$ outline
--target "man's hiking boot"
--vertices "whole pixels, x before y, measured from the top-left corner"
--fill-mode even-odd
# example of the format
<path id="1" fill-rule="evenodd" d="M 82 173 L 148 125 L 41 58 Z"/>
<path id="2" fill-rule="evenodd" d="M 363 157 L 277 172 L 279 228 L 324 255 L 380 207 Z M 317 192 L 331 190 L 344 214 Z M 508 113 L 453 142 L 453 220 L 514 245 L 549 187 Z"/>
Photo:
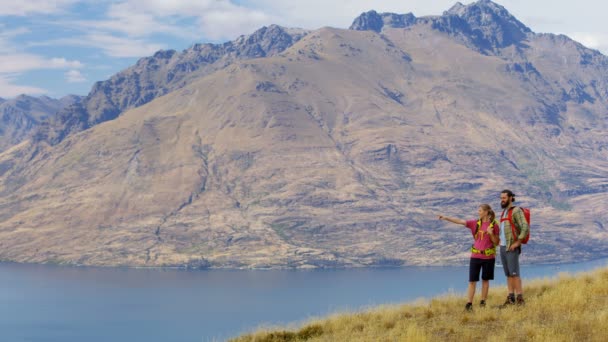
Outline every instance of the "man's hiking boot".
<path id="1" fill-rule="evenodd" d="M 481 300 L 480 302 L 480 306 L 481 308 L 485 308 L 486 307 L 486 303 L 485 300 Z"/>
<path id="2" fill-rule="evenodd" d="M 519 306 L 524 306 L 525 304 L 525 300 L 524 302 L 523 296 L 519 295 L 518 294 L 516 301 L 516 305 Z"/>
<path id="3" fill-rule="evenodd" d="M 470 312 L 474 311 L 473 310 L 472 303 L 467 303 L 465 307 L 465 311 Z"/>
<path id="4" fill-rule="evenodd" d="M 499 306 L 500 309 L 504 309 L 510 306 L 515 304 L 515 302 L 514 298 L 508 296 L 506 300 L 503 304 Z"/>

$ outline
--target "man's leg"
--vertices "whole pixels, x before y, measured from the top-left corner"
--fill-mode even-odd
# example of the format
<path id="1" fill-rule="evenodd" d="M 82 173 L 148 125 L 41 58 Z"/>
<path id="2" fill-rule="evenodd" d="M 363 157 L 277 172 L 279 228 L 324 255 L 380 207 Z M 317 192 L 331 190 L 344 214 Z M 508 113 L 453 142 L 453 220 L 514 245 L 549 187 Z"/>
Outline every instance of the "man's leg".
<path id="1" fill-rule="evenodd" d="M 509 261 L 509 270 L 511 274 L 513 290 L 509 292 L 512 293 L 514 292 L 517 296 L 515 301 L 519 306 L 524 304 L 522 284 L 521 277 L 520 269 L 519 258 L 521 251 L 520 247 L 516 250 L 508 253 L 507 258 Z"/>
<path id="2" fill-rule="evenodd" d="M 515 293 L 516 284 L 513 276 L 519 274 L 519 269 L 515 270 L 514 268 L 513 257 L 512 252 L 508 252 L 505 246 L 500 246 L 501 255 L 501 259 L 503 266 L 504 272 L 507 279 L 508 296 L 505 302 L 499 307 L 504 308 L 510 305 L 515 303 Z"/>
<path id="3" fill-rule="evenodd" d="M 504 272 L 507 282 L 508 294 L 506 302 L 502 305 L 504 306 L 514 302 L 514 293 L 515 285 L 512 278 L 511 274 L 510 265 L 510 260 L 505 246 L 500 246 L 500 254 L 501 260 L 503 267 Z"/>
<path id="4" fill-rule="evenodd" d="M 521 277 L 517 276 L 515 277 L 510 277 L 513 278 L 513 282 L 515 294 L 519 295 L 523 295 L 523 291 Z"/>
<path id="5" fill-rule="evenodd" d="M 508 293 L 510 294 L 514 294 L 515 288 L 516 286 L 515 281 L 515 277 L 511 276 L 510 276 L 508 277 L 507 278 L 507 283 Z"/>
<path id="6" fill-rule="evenodd" d="M 515 286 L 514 277 L 508 275 L 507 279 L 508 295 L 505 301 L 502 305 L 499 306 L 500 309 L 505 308 L 511 305 L 515 304 L 516 298 L 515 300 L 514 290 Z"/>
<path id="7" fill-rule="evenodd" d="M 515 288 L 516 296 L 517 294 L 516 300 L 516 304 L 519 305 L 524 305 L 525 303 L 523 296 L 523 289 L 522 284 L 521 277 L 517 276 L 519 277 L 512 277 L 514 278 Z"/>

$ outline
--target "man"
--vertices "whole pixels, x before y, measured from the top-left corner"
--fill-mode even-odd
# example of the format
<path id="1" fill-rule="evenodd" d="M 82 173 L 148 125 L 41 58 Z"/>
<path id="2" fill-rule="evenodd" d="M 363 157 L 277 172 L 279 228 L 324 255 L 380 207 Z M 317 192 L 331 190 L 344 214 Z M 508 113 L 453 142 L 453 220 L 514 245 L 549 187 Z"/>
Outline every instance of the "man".
<path id="1" fill-rule="evenodd" d="M 515 198 L 515 194 L 509 190 L 503 190 L 500 195 L 501 202 L 501 206 L 504 210 L 500 219 L 500 227 L 499 231 L 500 237 L 500 256 L 504 271 L 507 278 L 508 295 L 506 300 L 501 309 L 514 304 L 520 305 L 524 304 L 522 284 L 520 274 L 519 256 L 521 253 L 521 240 L 525 238 L 529 230 L 529 226 L 520 207 L 514 206 Z M 515 229 L 512 229 L 511 224 L 508 219 L 509 211 L 512 211 L 512 219 Z M 518 235 L 514 236 L 513 231 Z"/>

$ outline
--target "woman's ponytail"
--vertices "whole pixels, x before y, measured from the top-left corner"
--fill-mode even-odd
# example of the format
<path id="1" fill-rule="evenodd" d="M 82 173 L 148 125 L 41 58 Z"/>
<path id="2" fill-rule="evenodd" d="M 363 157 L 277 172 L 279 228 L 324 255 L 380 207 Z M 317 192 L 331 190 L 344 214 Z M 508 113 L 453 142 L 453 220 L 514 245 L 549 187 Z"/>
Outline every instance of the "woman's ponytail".
<path id="1" fill-rule="evenodd" d="M 489 222 L 492 223 L 496 219 L 496 215 L 490 205 L 486 204 L 482 204 L 480 207 L 484 210 L 488 212 L 489 218 Z"/>

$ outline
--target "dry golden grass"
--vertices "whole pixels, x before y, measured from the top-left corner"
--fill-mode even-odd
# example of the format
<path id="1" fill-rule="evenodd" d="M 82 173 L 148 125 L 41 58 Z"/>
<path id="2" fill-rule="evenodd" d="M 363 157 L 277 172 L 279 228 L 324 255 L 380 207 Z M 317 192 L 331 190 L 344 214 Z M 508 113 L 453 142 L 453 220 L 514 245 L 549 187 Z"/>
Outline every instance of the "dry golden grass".
<path id="1" fill-rule="evenodd" d="M 506 294 L 506 287 L 491 288 L 487 309 L 476 307 L 472 314 L 464 311 L 465 297 L 447 296 L 433 299 L 423 304 L 413 304 L 390 307 L 380 307 L 370 311 L 336 315 L 323 320 L 313 321 L 294 331 L 281 330 L 269 331 L 261 331 L 235 338 L 232 342 L 332 341 L 546 341 L 606 341 L 608 334 L 608 268 L 575 276 L 561 274 L 555 279 L 534 280 L 525 286 L 526 307 L 514 307 L 501 310 L 496 307 L 503 302 Z"/>

